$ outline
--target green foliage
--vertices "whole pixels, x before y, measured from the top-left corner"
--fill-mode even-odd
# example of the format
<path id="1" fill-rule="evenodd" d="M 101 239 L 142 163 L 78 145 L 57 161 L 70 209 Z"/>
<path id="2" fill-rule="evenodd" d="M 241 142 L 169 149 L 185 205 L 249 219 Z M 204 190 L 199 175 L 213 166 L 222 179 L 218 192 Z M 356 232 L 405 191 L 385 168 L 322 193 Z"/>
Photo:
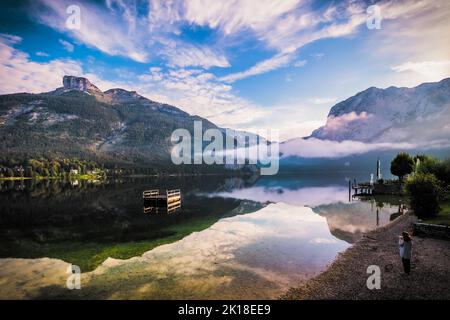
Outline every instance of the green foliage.
<path id="1" fill-rule="evenodd" d="M 414 160 L 409 154 L 405 153 L 399 153 L 391 162 L 391 167 L 390 169 L 392 174 L 399 177 L 399 180 L 402 181 L 406 175 L 411 174 L 413 171 L 415 166 L 415 162 Z"/>
<path id="2" fill-rule="evenodd" d="M 438 179 L 448 185 L 450 184 L 450 159 L 447 159 L 443 161 L 436 161 L 436 163 L 428 168 L 426 168 L 427 172 L 434 174 Z"/>
<path id="3" fill-rule="evenodd" d="M 28 159 L 21 163 L 11 159 L 0 159 L 0 173 L 5 177 L 26 177 L 30 178 L 37 177 L 59 177 L 71 174 L 71 170 L 78 170 L 78 174 L 102 174 L 104 171 L 104 167 L 95 162 L 77 159 L 78 158 L 50 159 L 40 158 L 42 159 Z"/>
<path id="4" fill-rule="evenodd" d="M 418 155 L 414 158 L 416 165 L 416 172 L 423 173 L 429 173 L 434 174 L 436 170 L 436 168 L 439 162 L 439 160 L 431 156 L 425 155 Z"/>
<path id="5" fill-rule="evenodd" d="M 417 161 L 416 172 L 426 174 L 426 173 L 433 174 L 438 179 L 447 185 L 450 185 L 450 158 L 442 161 L 430 156 L 423 155 L 421 156 L 416 156 L 415 159 L 420 159 Z"/>
<path id="6" fill-rule="evenodd" d="M 436 215 L 439 211 L 440 183 L 438 179 L 432 174 L 427 173 L 425 174 L 421 173 L 417 173 L 409 178 L 406 183 L 405 187 L 407 192 L 410 197 L 411 201 L 411 207 L 416 214 L 420 217 L 431 217 Z"/>

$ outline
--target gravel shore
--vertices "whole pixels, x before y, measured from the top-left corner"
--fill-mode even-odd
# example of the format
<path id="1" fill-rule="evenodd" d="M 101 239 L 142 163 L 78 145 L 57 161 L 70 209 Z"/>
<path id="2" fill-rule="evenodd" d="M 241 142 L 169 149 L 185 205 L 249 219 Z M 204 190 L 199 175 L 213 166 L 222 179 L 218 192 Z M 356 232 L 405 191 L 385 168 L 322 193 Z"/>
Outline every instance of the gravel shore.
<path id="1" fill-rule="evenodd" d="M 413 237 L 413 245 L 412 269 L 410 276 L 403 274 L 402 266 L 398 248 L 398 236 L 405 230 L 412 232 L 412 225 L 416 218 L 406 213 L 388 225 L 368 233 L 354 245 L 339 255 L 326 271 L 290 290 L 280 298 L 285 299 L 420 299 L 450 299 L 450 241 L 425 238 Z M 381 289 L 368 290 L 366 283 L 367 279 L 370 275 L 366 272 L 369 265 L 378 265 L 381 270 Z"/>

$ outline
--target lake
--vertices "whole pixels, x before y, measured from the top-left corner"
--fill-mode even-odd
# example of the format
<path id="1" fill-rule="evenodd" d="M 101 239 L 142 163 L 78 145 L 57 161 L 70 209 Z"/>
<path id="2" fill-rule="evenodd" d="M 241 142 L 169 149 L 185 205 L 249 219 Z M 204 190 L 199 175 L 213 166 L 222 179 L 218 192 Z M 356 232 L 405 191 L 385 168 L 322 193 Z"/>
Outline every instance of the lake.
<path id="1" fill-rule="evenodd" d="M 278 174 L 274 177 L 232 177 L 210 176 L 152 178 L 125 178 L 103 181 L 60 181 L 52 180 L 0 181 L 0 298 L 175 299 L 275 299 L 289 288 L 323 271 L 337 256 L 361 237 L 363 233 L 388 223 L 397 216 L 404 199 L 389 197 L 349 200 L 348 179 L 364 180 L 365 174 L 356 172 Z M 169 213 L 145 208 L 141 192 L 150 189 L 181 189 L 181 208 Z M 65 286 L 74 264 L 81 269 L 81 290 L 70 290 Z"/>

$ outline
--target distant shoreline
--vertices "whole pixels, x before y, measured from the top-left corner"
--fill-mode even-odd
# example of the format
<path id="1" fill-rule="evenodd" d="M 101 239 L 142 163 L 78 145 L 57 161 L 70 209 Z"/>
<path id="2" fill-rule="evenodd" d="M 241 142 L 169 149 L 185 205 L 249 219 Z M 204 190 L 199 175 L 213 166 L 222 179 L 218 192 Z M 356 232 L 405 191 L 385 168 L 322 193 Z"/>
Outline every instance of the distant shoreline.
<path id="1" fill-rule="evenodd" d="M 413 249 L 412 270 L 410 276 L 404 276 L 398 250 L 398 235 L 405 230 L 412 232 L 412 225 L 417 218 L 407 213 L 387 225 L 367 233 L 356 243 L 338 256 L 332 264 L 326 270 L 315 277 L 295 286 L 282 296 L 281 299 L 296 300 L 346 299 L 344 300 L 363 299 L 450 299 L 450 279 L 448 275 L 450 271 L 450 241 L 413 237 Z M 367 279 L 370 275 L 366 272 L 369 265 L 378 265 L 381 270 L 381 289 L 368 290 L 366 283 Z"/>
<path id="2" fill-rule="evenodd" d="M 68 178 L 59 177 L 47 176 L 27 177 L 4 177 L 0 178 L 0 181 L 12 181 L 33 180 L 100 180 L 104 178 L 103 176 L 102 176 L 86 174 L 84 175 L 71 176 Z"/>

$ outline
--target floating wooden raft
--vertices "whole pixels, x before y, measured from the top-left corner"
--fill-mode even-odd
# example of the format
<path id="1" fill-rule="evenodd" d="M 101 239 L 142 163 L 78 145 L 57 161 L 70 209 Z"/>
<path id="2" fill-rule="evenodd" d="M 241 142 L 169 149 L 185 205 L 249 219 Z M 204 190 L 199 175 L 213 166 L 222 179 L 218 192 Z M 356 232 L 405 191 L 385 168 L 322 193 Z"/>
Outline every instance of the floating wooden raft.
<path id="1" fill-rule="evenodd" d="M 168 204 L 182 200 L 181 199 L 181 194 L 180 189 L 168 190 L 167 189 L 165 194 L 160 194 L 158 189 L 153 189 L 155 190 L 149 190 L 143 191 L 143 199 L 146 200 L 164 201 Z"/>
<path id="2" fill-rule="evenodd" d="M 181 193 L 179 189 L 175 189 L 173 190 L 166 190 L 166 194 L 159 194 L 159 190 L 148 190 L 143 192 L 143 198 L 145 202 L 150 206 L 144 207 L 144 213 L 148 213 L 152 212 L 157 213 L 170 213 L 175 211 L 181 207 Z"/>

